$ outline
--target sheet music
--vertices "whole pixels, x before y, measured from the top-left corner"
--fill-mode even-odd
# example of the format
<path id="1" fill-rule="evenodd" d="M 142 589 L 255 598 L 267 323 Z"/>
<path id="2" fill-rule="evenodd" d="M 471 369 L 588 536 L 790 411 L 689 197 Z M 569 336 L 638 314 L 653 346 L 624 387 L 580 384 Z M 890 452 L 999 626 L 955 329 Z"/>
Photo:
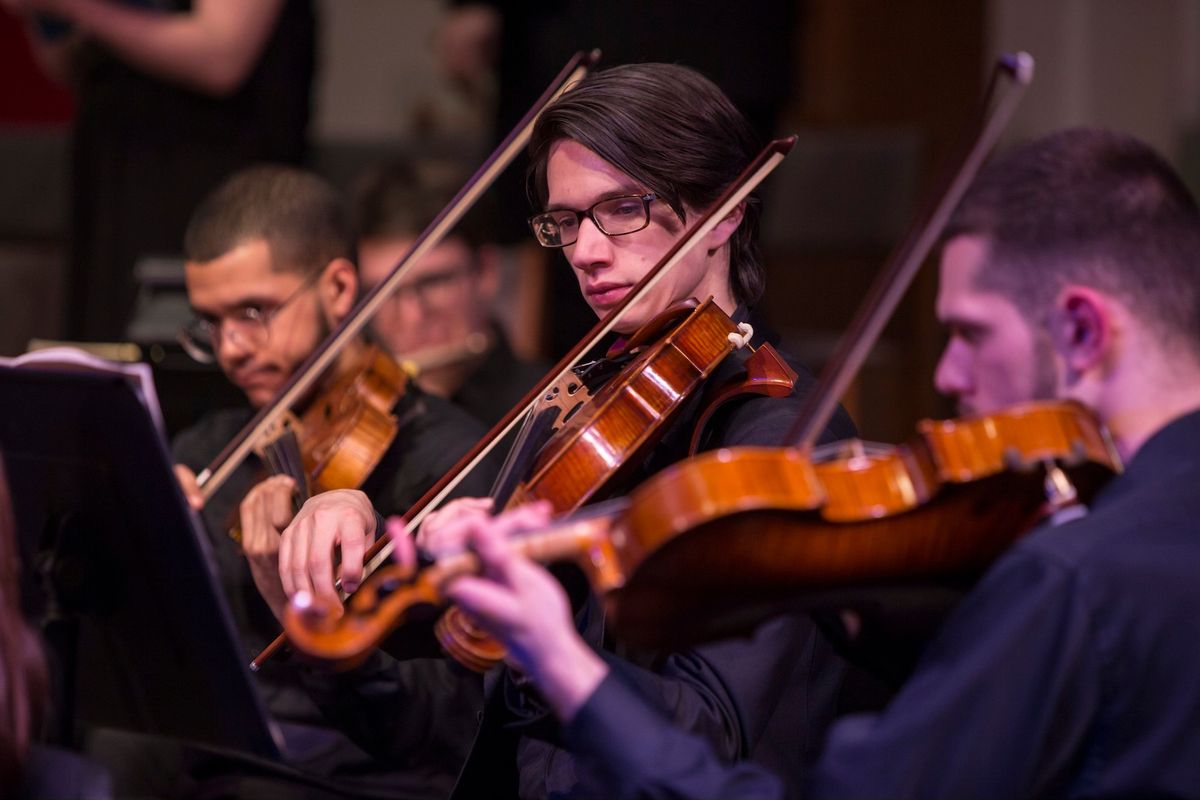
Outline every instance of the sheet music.
<path id="1" fill-rule="evenodd" d="M 143 362 L 117 362 L 101 358 L 75 347 L 59 346 L 32 351 L 15 357 L 0 357 L 0 366 L 45 370 L 79 371 L 123 376 L 132 387 L 138 399 L 147 409 L 157 432 L 165 447 L 168 440 L 161 410 L 150 366 Z"/>

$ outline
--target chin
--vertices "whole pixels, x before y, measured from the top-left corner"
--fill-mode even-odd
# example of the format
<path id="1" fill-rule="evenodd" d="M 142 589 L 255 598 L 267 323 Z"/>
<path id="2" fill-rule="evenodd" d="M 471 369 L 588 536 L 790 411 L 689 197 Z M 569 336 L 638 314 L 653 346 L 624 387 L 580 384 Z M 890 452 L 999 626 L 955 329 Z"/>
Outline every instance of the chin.
<path id="1" fill-rule="evenodd" d="M 257 389 L 243 390 L 251 406 L 257 410 L 267 405 L 275 396 L 277 390 Z"/>
<path id="2" fill-rule="evenodd" d="M 641 308 L 636 305 L 626 311 L 620 320 L 619 319 L 614 327 L 614 331 L 625 335 L 630 335 L 636 332 L 646 324 L 653 317 L 645 314 Z M 596 312 L 600 318 L 604 318 L 612 309 L 607 310 L 597 310 Z"/>

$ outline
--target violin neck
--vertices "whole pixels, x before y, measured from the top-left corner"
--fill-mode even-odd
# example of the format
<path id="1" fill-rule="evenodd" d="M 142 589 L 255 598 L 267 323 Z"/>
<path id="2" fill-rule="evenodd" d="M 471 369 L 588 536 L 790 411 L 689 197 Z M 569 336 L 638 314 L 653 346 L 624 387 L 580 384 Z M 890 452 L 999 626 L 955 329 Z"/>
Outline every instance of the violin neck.
<path id="1" fill-rule="evenodd" d="M 287 475 L 295 481 L 296 489 L 293 499 L 294 510 L 297 514 L 300 507 L 311 494 L 308 478 L 299 441 L 293 428 L 289 427 L 276 437 L 260 447 L 259 454 L 273 475 Z"/>
<path id="2" fill-rule="evenodd" d="M 628 499 L 619 498 L 587 508 L 581 512 L 567 516 L 549 527 L 517 534 L 508 542 L 512 551 L 531 560 L 545 564 L 569 561 L 576 563 L 584 570 L 596 591 L 606 592 L 619 587 L 624 581 L 623 535 L 617 522 L 621 511 L 628 507 Z M 464 551 L 439 558 L 424 576 L 439 585 L 452 578 L 480 572 L 482 568 L 479 558 L 473 551 Z"/>

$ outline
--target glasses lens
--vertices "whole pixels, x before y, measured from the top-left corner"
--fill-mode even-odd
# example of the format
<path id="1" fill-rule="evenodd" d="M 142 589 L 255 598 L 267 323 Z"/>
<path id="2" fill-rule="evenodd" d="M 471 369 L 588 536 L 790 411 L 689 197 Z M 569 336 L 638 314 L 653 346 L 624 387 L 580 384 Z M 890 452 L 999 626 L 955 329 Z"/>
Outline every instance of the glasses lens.
<path id="1" fill-rule="evenodd" d="M 530 219 L 530 225 L 539 243 L 546 247 L 562 247 L 573 243 L 577 236 L 578 218 L 574 211 L 560 210 L 536 215 Z"/>
<path id="2" fill-rule="evenodd" d="M 635 232 L 645 227 L 648 223 L 648 204 L 640 197 L 617 197 L 596 204 L 593 209 L 593 216 L 605 233 L 611 235 L 620 235 Z"/>
<path id="3" fill-rule="evenodd" d="M 213 328 L 211 324 L 197 318 L 192 320 L 177 333 L 177 340 L 189 357 L 200 363 L 209 364 L 215 361 L 213 342 Z"/>
<path id="4" fill-rule="evenodd" d="M 414 299 L 427 307 L 447 306 L 462 301 L 462 285 L 460 281 L 471 273 L 473 267 L 465 265 L 420 277 L 411 283 L 399 285 L 390 298 L 394 300 L 405 298 Z"/>
<path id="5" fill-rule="evenodd" d="M 191 358 L 202 363 L 213 363 L 216 359 L 215 355 L 221 337 L 226 336 L 243 347 L 256 348 L 264 347 L 269 338 L 269 316 L 253 308 L 247 308 L 218 322 L 195 318 L 178 332 L 177 339 Z"/>

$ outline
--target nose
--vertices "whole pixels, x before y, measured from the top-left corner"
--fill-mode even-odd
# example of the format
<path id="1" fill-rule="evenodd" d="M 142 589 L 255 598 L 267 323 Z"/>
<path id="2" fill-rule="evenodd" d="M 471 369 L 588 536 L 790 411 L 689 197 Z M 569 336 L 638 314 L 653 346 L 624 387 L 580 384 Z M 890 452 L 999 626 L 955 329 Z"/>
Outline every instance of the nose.
<path id="1" fill-rule="evenodd" d="M 245 358 L 251 354 L 252 347 L 246 336 L 234 326 L 223 321 L 218 324 L 216 350 L 218 359 L 223 362 L 233 362 Z"/>
<path id="2" fill-rule="evenodd" d="M 413 287 L 400 287 L 393 296 L 394 310 L 398 318 L 406 322 L 410 322 L 423 316 L 426 308 L 426 302 L 419 294 L 419 290 Z"/>
<path id="3" fill-rule="evenodd" d="M 612 263 L 612 248 L 610 238 L 599 230 L 591 219 L 586 217 L 581 220 L 576 242 L 568 248 L 567 256 L 573 267 L 585 271 L 589 271 L 608 264 Z"/>
<path id="4" fill-rule="evenodd" d="M 969 394 L 971 390 L 970 378 L 965 350 L 965 346 L 956 339 L 952 338 L 947 344 L 940 358 L 935 371 L 934 382 L 936 390 L 941 394 L 947 397 L 957 399 Z"/>

